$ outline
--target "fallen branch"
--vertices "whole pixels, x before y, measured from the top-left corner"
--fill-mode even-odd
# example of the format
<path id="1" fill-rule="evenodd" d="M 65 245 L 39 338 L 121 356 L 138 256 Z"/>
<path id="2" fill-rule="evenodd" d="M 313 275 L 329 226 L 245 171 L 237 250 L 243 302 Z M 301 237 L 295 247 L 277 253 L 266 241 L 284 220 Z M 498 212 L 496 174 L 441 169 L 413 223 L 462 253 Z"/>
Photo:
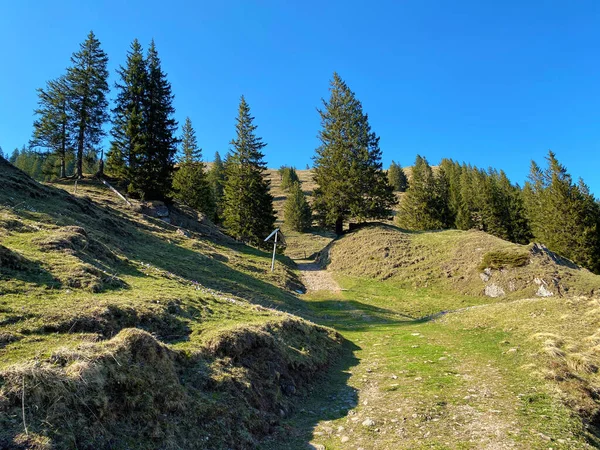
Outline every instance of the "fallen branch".
<path id="1" fill-rule="evenodd" d="M 132 204 L 120 193 L 106 181 L 102 178 L 99 178 L 101 182 L 105 185 L 118 196 L 130 206 L 132 206 Z"/>
<path id="2" fill-rule="evenodd" d="M 28 431 L 26 423 L 25 408 L 25 375 L 23 375 L 22 397 L 22 416 L 24 428 L 26 436 L 28 436 Z"/>

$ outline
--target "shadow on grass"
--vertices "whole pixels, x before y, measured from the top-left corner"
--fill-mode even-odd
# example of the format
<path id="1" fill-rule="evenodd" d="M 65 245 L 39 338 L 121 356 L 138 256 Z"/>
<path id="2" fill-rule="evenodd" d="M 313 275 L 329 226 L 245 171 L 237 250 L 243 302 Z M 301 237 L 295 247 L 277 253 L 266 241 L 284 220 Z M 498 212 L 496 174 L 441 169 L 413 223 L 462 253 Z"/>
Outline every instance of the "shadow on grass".
<path id="1" fill-rule="evenodd" d="M 350 340 L 345 340 L 343 353 L 339 361 L 332 365 L 327 372 L 314 382 L 314 388 L 302 402 L 294 415 L 282 423 L 280 429 L 261 444 L 259 448 L 266 450 L 275 450 L 293 448 L 305 448 L 314 437 L 313 431 L 320 422 L 334 420 L 348 416 L 349 411 L 358 406 L 358 391 L 347 383 L 351 375 L 350 369 L 360 363 L 355 351 L 362 349 Z M 383 308 L 374 306 L 357 301 L 338 298 L 334 294 L 324 299 L 308 299 L 310 313 L 306 318 L 318 324 L 330 327 L 342 332 L 347 331 L 355 332 L 385 326 L 395 325 L 403 326 L 430 321 L 438 316 L 416 317 L 402 314 Z"/>
<path id="2" fill-rule="evenodd" d="M 62 283 L 40 264 L 38 262 L 27 259 L 21 256 L 18 256 L 18 264 L 14 267 L 4 267 L 0 264 L 0 281 L 4 280 L 8 281 L 13 280 L 17 280 L 28 283 L 32 283 L 41 286 L 45 286 L 46 288 L 57 289 L 61 288 Z"/>
<path id="3" fill-rule="evenodd" d="M 307 444 L 313 439 L 313 431 L 319 422 L 326 420 L 335 420 L 346 416 L 348 412 L 358 405 L 358 390 L 347 384 L 352 372 L 349 370 L 360 362 L 354 353 L 361 348 L 346 340 L 343 345 L 341 356 L 330 366 L 328 370 L 321 373 L 313 380 L 310 390 L 297 404 L 296 409 L 291 416 L 281 421 L 272 434 L 271 434 L 260 443 L 258 448 L 265 450 L 282 450 L 307 448 Z"/>
<path id="4" fill-rule="evenodd" d="M 407 325 L 425 322 L 432 318 L 426 317 L 416 317 L 360 302 L 355 300 L 349 300 L 341 299 L 332 299 L 314 300 L 310 302 L 310 306 L 314 315 L 311 319 L 316 322 L 336 329 L 340 331 L 362 331 L 371 328 L 375 325 Z"/>

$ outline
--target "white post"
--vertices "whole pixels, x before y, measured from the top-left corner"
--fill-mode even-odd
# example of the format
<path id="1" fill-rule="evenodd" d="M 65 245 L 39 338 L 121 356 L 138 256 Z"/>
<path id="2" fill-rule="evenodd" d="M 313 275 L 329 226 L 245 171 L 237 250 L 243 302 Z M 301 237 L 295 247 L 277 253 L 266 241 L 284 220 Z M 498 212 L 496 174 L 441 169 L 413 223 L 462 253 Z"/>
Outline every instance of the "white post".
<path id="1" fill-rule="evenodd" d="M 275 235 L 274 244 L 273 255 L 272 259 L 271 272 L 275 271 L 274 270 L 274 267 L 276 251 L 277 241 L 278 233 L 276 230 Z"/>

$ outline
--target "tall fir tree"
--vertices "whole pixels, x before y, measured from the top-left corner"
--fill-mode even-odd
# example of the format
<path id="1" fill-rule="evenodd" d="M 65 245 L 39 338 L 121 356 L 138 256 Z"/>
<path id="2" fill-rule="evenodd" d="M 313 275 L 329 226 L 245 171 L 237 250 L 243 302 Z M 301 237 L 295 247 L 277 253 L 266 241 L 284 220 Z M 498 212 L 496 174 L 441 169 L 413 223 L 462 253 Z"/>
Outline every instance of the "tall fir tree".
<path id="1" fill-rule="evenodd" d="M 163 70 L 154 41 L 152 41 L 149 47 L 147 55 L 147 64 L 148 76 L 146 102 L 144 110 L 145 130 L 145 148 L 139 158 L 139 165 L 131 177 L 130 192 L 134 193 L 145 199 L 163 199 L 167 197 L 170 191 L 174 166 L 174 159 L 177 149 L 178 140 L 176 136 L 177 124 L 174 118 L 174 113 L 172 88 Z"/>
<path id="2" fill-rule="evenodd" d="M 282 166 L 279 170 L 281 178 L 281 189 L 288 191 L 292 188 L 295 183 L 300 183 L 300 180 L 297 174 L 295 167 L 286 166 Z"/>
<path id="3" fill-rule="evenodd" d="M 397 202 L 382 166 L 379 139 L 370 127 L 367 114 L 363 113 L 362 106 L 355 95 L 337 73 L 334 73 L 330 88 L 331 95 L 328 101 L 323 100 L 324 109 L 318 110 L 321 118 L 321 129 L 318 134 L 321 144 L 314 159 L 314 179 L 318 186 L 315 190 L 313 207 L 321 224 L 335 228 L 336 233 L 341 234 L 343 230 L 343 222 L 351 217 L 361 221 L 370 218 L 383 218 L 389 216 L 391 207 Z"/>
<path id="4" fill-rule="evenodd" d="M 544 170 L 532 161 L 529 178 L 524 191 L 524 202 L 534 239 L 543 243 L 550 249 L 596 272 L 600 272 L 600 209 L 597 202 L 583 182 L 575 184 L 564 166 L 557 159 L 555 154 L 550 151 L 547 157 L 548 167 Z"/>
<path id="5" fill-rule="evenodd" d="M 15 165 L 20 153 L 20 151 L 18 147 L 16 147 L 10 155 L 8 159 L 11 164 Z"/>
<path id="6" fill-rule="evenodd" d="M 108 104 L 106 96 L 109 90 L 107 81 L 108 77 L 108 72 L 107 68 L 108 58 L 105 52 L 101 49 L 99 41 L 91 31 L 87 38 L 81 45 L 79 51 L 74 53 L 71 58 L 72 66 L 67 69 L 66 81 L 68 85 L 70 117 L 70 126 L 76 151 L 76 177 L 81 178 L 83 174 L 83 163 L 86 152 L 94 151 L 96 147 L 104 136 L 103 124 L 108 120 L 107 108 Z"/>
<path id="7" fill-rule="evenodd" d="M 38 94 L 38 107 L 35 111 L 37 118 L 34 123 L 33 137 L 30 143 L 32 147 L 45 148 L 59 159 L 60 169 L 59 175 L 61 179 L 66 177 L 66 162 L 69 154 L 72 153 L 71 138 L 69 124 L 69 87 L 65 77 L 61 77 L 56 80 L 48 81 L 45 89 L 41 88 L 37 90 Z"/>
<path id="8" fill-rule="evenodd" d="M 131 195 L 144 199 L 165 199 L 170 195 L 178 140 L 176 136 L 177 124 L 174 118 L 173 97 L 171 87 L 162 69 L 154 41 L 152 41 L 145 59 L 141 45 L 135 39 L 128 54 L 126 65 L 118 70 L 120 81 L 116 86 L 119 90 L 113 114 L 112 140 L 107 163 L 108 171 L 129 181 L 128 190 Z"/>
<path id="9" fill-rule="evenodd" d="M 120 79 L 115 85 L 118 91 L 113 114 L 111 134 L 112 138 L 110 150 L 107 157 L 107 169 L 111 174 L 128 179 L 133 177 L 147 148 L 145 112 L 147 97 L 148 74 L 141 44 L 135 38 L 128 53 L 125 66 L 119 68 L 117 72 Z"/>
<path id="10" fill-rule="evenodd" d="M 208 173 L 208 179 L 210 184 L 213 197 L 213 202 L 215 206 L 215 213 L 212 219 L 216 222 L 220 222 L 222 217 L 223 209 L 223 204 L 225 176 L 225 168 L 218 150 L 215 154 L 212 166 Z"/>
<path id="11" fill-rule="evenodd" d="M 189 116 L 182 127 L 181 150 L 181 157 L 179 163 L 179 167 L 173 178 L 173 184 L 174 196 L 183 203 L 205 214 L 211 219 L 214 217 L 214 201 L 210 185 L 208 181 L 205 166 L 202 160 L 202 152 L 197 143 L 197 139 Z"/>
<path id="12" fill-rule="evenodd" d="M 254 118 L 250 113 L 250 107 L 242 95 L 236 121 L 236 137 L 231 143 L 231 151 L 225 163 L 226 179 L 224 187 L 224 207 L 223 211 L 224 225 L 235 238 L 254 244 L 260 245 L 265 237 L 272 231 L 275 220 L 273 205 L 273 198 L 270 192 L 269 182 L 265 175 L 266 165 L 262 151 L 266 144 L 255 133 L 257 127 L 253 123 Z"/>
<path id="13" fill-rule="evenodd" d="M 302 190 L 299 182 L 294 182 L 289 189 L 288 196 L 284 205 L 284 219 L 286 226 L 295 231 L 304 232 L 310 228 L 312 224 L 312 212 L 310 207 Z"/>
<path id="14" fill-rule="evenodd" d="M 393 187 L 394 191 L 401 192 L 405 192 L 408 186 L 408 179 L 403 169 L 399 164 L 392 160 L 391 164 L 387 172 L 389 184 Z"/>
<path id="15" fill-rule="evenodd" d="M 400 226 L 407 229 L 420 230 L 427 230 L 444 228 L 445 222 L 444 214 L 445 210 L 440 210 L 440 187 L 435 178 L 431 167 L 425 158 L 417 155 L 412 171 L 412 177 L 408 188 L 400 204 L 396 220 Z"/>

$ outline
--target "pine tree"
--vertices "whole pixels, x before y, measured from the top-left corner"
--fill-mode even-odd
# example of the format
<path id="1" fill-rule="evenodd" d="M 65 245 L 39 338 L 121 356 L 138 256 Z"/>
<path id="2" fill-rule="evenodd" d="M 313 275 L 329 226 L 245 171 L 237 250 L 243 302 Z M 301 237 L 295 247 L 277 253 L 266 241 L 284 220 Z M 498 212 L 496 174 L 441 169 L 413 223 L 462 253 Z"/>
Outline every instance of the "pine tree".
<path id="1" fill-rule="evenodd" d="M 125 67 L 119 67 L 118 73 L 120 80 L 115 86 L 118 92 L 113 111 L 113 126 L 111 132 L 113 138 L 107 160 L 107 170 L 112 174 L 119 177 L 130 179 L 134 177 L 147 148 L 145 113 L 148 79 L 147 69 L 141 44 L 136 38 L 131 44 L 131 48 L 127 55 Z"/>
<path id="2" fill-rule="evenodd" d="M 304 232 L 312 226 L 312 212 L 299 183 L 295 181 L 289 189 L 289 193 L 284 206 L 284 220 L 286 225 L 291 229 L 295 231 Z"/>
<path id="3" fill-rule="evenodd" d="M 214 160 L 211 168 L 208 174 L 208 178 L 213 197 L 213 202 L 215 206 L 215 213 L 212 219 L 218 223 L 221 219 L 223 211 L 223 194 L 225 179 L 225 168 L 221 158 L 219 152 L 215 152 Z"/>
<path id="4" fill-rule="evenodd" d="M 282 166 L 279 170 L 281 178 L 281 185 L 282 189 L 288 191 L 292 188 L 295 183 L 300 183 L 300 181 L 296 171 L 294 167 Z"/>
<path id="5" fill-rule="evenodd" d="M 393 187 L 394 191 L 405 192 L 408 186 L 408 179 L 402 167 L 397 163 L 392 160 L 391 164 L 387 172 L 389 184 Z"/>
<path id="6" fill-rule="evenodd" d="M 146 61 L 147 65 L 147 81 L 143 120 L 144 124 L 144 148 L 137 156 L 135 169 L 130 171 L 130 184 L 128 190 L 133 194 L 145 199 L 165 199 L 170 192 L 172 184 L 172 176 L 174 168 L 174 159 L 177 149 L 178 140 L 175 135 L 177 128 L 177 123 L 173 117 L 174 113 L 172 88 L 162 69 L 154 41 L 152 41 L 148 50 Z"/>
<path id="7" fill-rule="evenodd" d="M 8 159 L 11 164 L 15 165 L 20 153 L 18 147 L 16 148 L 15 148 Z"/>
<path id="8" fill-rule="evenodd" d="M 68 108 L 68 103 L 70 94 L 67 80 L 63 77 L 56 80 L 52 80 L 48 82 L 45 89 L 38 89 L 38 108 L 34 111 L 38 117 L 34 124 L 34 128 L 33 137 L 30 143 L 31 147 L 40 147 L 45 148 L 58 157 L 60 164 L 60 178 L 66 178 L 66 161 L 69 153 L 72 153 L 69 123 L 70 112 Z"/>
<path id="9" fill-rule="evenodd" d="M 175 197 L 185 204 L 195 209 L 200 211 L 212 219 L 214 216 L 214 206 L 212 194 L 205 169 L 205 165 L 202 161 L 202 152 L 197 143 L 197 139 L 189 116 L 186 120 L 182 129 L 182 155 L 179 163 L 179 167 L 173 178 L 173 188 L 175 193 Z"/>
<path id="10" fill-rule="evenodd" d="M 444 210 L 440 210 L 440 188 L 435 178 L 431 167 L 425 158 L 417 155 L 412 171 L 412 179 L 404 197 L 402 199 L 396 220 L 401 227 L 414 230 L 423 230 L 440 229 L 444 227 Z"/>
<path id="11" fill-rule="evenodd" d="M 79 178 L 83 176 L 83 164 L 84 154 L 94 149 L 100 142 L 105 133 L 102 127 L 108 118 L 107 109 L 108 104 L 106 96 L 109 89 L 107 84 L 108 72 L 107 68 L 108 58 L 105 52 L 101 49 L 100 44 L 94 33 L 90 32 L 85 42 L 81 44 L 80 50 L 71 57 L 72 66 L 67 69 L 66 82 L 68 84 L 71 134 L 75 142 L 77 164 L 76 169 L 76 176 Z"/>
<path id="12" fill-rule="evenodd" d="M 524 202 L 534 239 L 543 243 L 552 250 L 596 272 L 600 272 L 600 259 L 598 251 L 600 247 L 600 209 L 597 202 L 583 182 L 575 185 L 565 167 L 559 163 L 554 153 L 550 151 L 547 158 L 548 166 L 544 171 L 536 164 L 532 162 L 529 179 L 524 190 Z"/>
<path id="13" fill-rule="evenodd" d="M 368 115 L 363 113 L 361 104 L 347 85 L 335 72 L 330 89 L 331 94 L 329 101 L 323 100 L 324 108 L 319 111 L 322 127 L 319 132 L 320 146 L 316 151 L 314 167 L 314 179 L 318 186 L 315 190 L 313 206 L 322 225 L 335 227 L 336 233 L 341 234 L 344 220 L 352 217 L 361 220 L 372 218 L 383 218 L 389 216 L 391 207 L 397 202 L 392 189 L 382 168 L 379 138 L 371 130 L 368 120 Z"/>
<path id="14" fill-rule="evenodd" d="M 257 127 L 253 123 L 254 118 L 250 113 L 250 107 L 242 95 L 236 122 L 236 138 L 231 142 L 232 148 L 225 164 L 226 178 L 224 189 L 224 208 L 223 213 L 224 225 L 235 238 L 254 244 L 260 244 L 263 240 L 272 230 L 275 220 L 273 208 L 273 198 L 269 191 L 269 182 L 265 176 L 266 164 L 263 160 L 264 156 L 261 151 L 266 145 L 255 133 Z"/>

